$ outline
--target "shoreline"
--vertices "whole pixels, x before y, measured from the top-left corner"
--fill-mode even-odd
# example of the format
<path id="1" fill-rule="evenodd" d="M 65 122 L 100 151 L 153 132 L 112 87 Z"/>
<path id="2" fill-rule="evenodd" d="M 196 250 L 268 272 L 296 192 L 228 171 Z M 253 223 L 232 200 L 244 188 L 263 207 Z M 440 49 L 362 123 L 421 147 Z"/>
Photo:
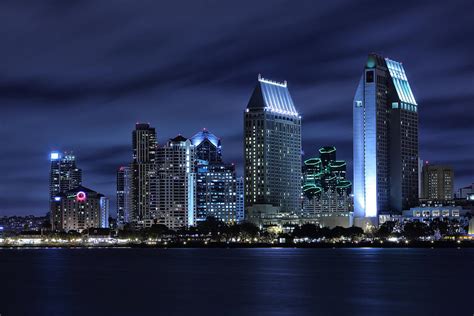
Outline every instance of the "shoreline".
<path id="1" fill-rule="evenodd" d="M 329 243 L 302 243 L 294 244 L 284 243 L 280 244 L 262 243 L 254 243 L 250 244 L 246 243 L 210 243 L 206 244 L 199 242 L 176 243 L 160 244 L 125 244 L 121 245 L 111 244 L 102 244 L 70 245 L 47 244 L 9 245 L 0 245 L 0 250 L 7 249 L 106 249 L 187 249 L 248 249 L 252 248 L 269 249 L 276 249 L 281 248 L 288 249 L 292 248 L 303 249 L 353 249 L 362 248 L 385 249 L 395 248 L 398 249 L 418 249 L 422 248 L 426 249 L 469 248 L 474 248 L 474 242 L 470 241 L 454 242 L 456 241 L 443 241 L 439 242 L 411 242 L 408 244 L 404 243 L 372 242 L 363 242 L 353 243 L 349 242 Z"/>

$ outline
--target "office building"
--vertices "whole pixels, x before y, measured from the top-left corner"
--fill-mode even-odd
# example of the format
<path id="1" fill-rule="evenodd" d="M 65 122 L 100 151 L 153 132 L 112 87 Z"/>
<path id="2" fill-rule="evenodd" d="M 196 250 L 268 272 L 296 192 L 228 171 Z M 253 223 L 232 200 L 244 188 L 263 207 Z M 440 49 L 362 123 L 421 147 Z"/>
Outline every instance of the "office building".
<path id="1" fill-rule="evenodd" d="M 51 223 L 53 226 L 53 219 L 52 215 L 54 210 L 54 198 L 60 194 L 73 188 L 80 186 L 82 183 L 82 170 L 76 166 L 76 158 L 72 152 L 65 152 L 63 153 L 55 151 L 50 153 L 50 165 L 49 188 L 50 213 L 51 219 Z"/>
<path id="2" fill-rule="evenodd" d="M 196 162 L 196 221 L 202 221 L 211 216 L 230 224 L 236 222 L 236 188 L 235 165 L 224 163 L 222 159 L 222 151 L 220 139 L 206 129 L 202 130 L 189 139 L 195 148 Z"/>
<path id="3" fill-rule="evenodd" d="M 51 217 L 52 221 L 52 229 L 59 231 L 74 231 L 81 232 L 86 229 L 91 228 L 108 228 L 109 208 L 108 199 L 100 193 L 78 185 L 76 188 L 60 193 L 53 197 Z"/>
<path id="4" fill-rule="evenodd" d="M 132 134 L 133 154 L 133 160 L 130 167 L 131 177 L 131 189 L 129 220 L 139 227 L 145 220 L 152 220 L 156 217 L 158 206 L 157 195 L 157 169 L 156 160 L 157 146 L 156 131 L 149 124 L 137 123 L 135 129 Z"/>
<path id="5" fill-rule="evenodd" d="M 222 152 L 221 143 L 220 139 L 206 129 L 203 129 L 202 131 L 195 134 L 195 135 L 189 139 L 195 148 L 196 159 L 208 161 L 211 164 L 218 163 L 222 163 Z"/>
<path id="6" fill-rule="evenodd" d="M 422 172 L 423 184 L 423 199 L 430 199 L 434 200 L 443 201 L 452 200 L 454 197 L 454 173 L 452 167 L 448 166 L 440 165 L 431 165 L 427 163 L 423 166 Z"/>
<path id="7" fill-rule="evenodd" d="M 122 226 L 126 223 L 130 223 L 131 191 L 131 183 L 132 179 L 130 167 L 126 166 L 121 166 L 117 171 L 117 177 L 116 181 L 117 189 L 117 224 Z"/>
<path id="8" fill-rule="evenodd" d="M 355 216 L 376 219 L 379 213 L 390 212 L 398 213 L 418 204 L 418 105 L 415 99 L 402 64 L 375 54 L 370 54 L 365 67 L 355 94 L 353 106 L 354 166 L 354 200 Z"/>
<path id="9" fill-rule="evenodd" d="M 158 191 L 159 195 L 158 214 L 157 219 L 158 223 L 166 225 L 169 229 L 178 229 L 195 225 L 196 217 L 196 196 L 195 149 L 190 140 L 180 135 L 169 140 L 166 144 L 158 149 L 158 155 L 157 159 L 158 165 Z"/>
<path id="10" fill-rule="evenodd" d="M 288 89 L 286 81 L 282 83 L 264 79 L 259 75 L 257 84 L 248 103 L 244 116 L 244 178 L 246 219 L 260 225 L 264 225 L 271 222 L 273 218 L 287 214 L 295 214 L 301 212 L 301 118 L 296 109 Z"/>
<path id="11" fill-rule="evenodd" d="M 66 152 L 62 153 L 58 152 L 50 152 L 50 160 L 51 164 L 50 169 L 50 200 L 51 200 L 60 193 L 69 190 L 82 184 L 82 170 L 76 166 L 76 158 L 72 152 Z"/>
<path id="12" fill-rule="evenodd" d="M 205 160 L 198 160 L 196 170 L 196 221 L 204 221 L 207 217 L 211 216 L 228 224 L 237 222 L 236 213 L 236 187 L 235 166 L 231 164 L 216 163 L 212 164 Z"/>

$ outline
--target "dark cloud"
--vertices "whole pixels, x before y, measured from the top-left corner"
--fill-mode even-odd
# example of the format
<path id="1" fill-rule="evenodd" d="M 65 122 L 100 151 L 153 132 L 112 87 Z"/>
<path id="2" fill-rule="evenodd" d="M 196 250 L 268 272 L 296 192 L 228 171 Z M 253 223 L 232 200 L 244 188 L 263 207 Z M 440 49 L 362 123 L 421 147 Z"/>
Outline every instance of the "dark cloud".
<path id="1" fill-rule="evenodd" d="M 473 156 L 472 120 L 473 80 L 474 27 L 472 17 L 474 2 L 458 0 L 448 2 L 418 1 L 379 2 L 374 0 L 356 1 L 254 1 L 224 2 L 215 0 L 194 2 L 179 0 L 164 4 L 146 0 L 132 6 L 125 0 L 118 0 L 113 3 L 92 1 L 39 1 L 26 5 L 16 1 L 1 1 L 0 6 L 0 36 L 2 43 L 0 54 L 0 139 L 5 140 L 0 153 L 0 214 L 45 212 L 48 204 L 48 151 L 53 150 L 73 150 L 84 173 L 84 184 L 113 198 L 116 168 L 131 159 L 131 131 L 136 121 L 148 122 L 156 127 L 160 144 L 179 133 L 189 137 L 204 127 L 221 137 L 226 160 L 237 163 L 237 170 L 242 171 L 242 140 L 243 112 L 255 84 L 257 74 L 277 80 L 287 80 L 295 103 L 303 118 L 303 144 L 305 153 L 312 156 L 322 145 L 336 145 L 339 159 L 346 159 L 351 166 L 352 150 L 352 100 L 367 54 L 374 51 L 404 63 L 413 90 L 420 106 L 420 154 L 423 159 L 453 164 L 456 172 L 456 187 L 474 181 L 474 171 L 468 160 Z"/>

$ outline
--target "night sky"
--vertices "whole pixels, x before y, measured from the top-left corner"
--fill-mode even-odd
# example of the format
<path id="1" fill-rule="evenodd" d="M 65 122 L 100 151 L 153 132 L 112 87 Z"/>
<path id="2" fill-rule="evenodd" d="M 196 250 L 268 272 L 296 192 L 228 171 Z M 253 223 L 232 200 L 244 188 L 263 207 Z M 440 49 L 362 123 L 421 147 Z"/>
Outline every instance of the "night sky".
<path id="1" fill-rule="evenodd" d="M 400 1 L 255 1 L 170 1 L 160 4 L 156 1 L 5 1 L 0 2 L 0 134 L 2 142 L 0 157 L 0 215 L 45 214 L 48 206 L 49 151 L 54 150 L 73 150 L 83 171 L 83 184 L 110 197 L 113 205 L 111 213 L 115 213 L 115 174 L 117 167 L 131 160 L 131 133 L 137 121 L 150 123 L 156 128 L 160 145 L 179 133 L 189 137 L 205 127 L 222 139 L 224 160 L 237 163 L 240 174 L 242 170 L 243 113 L 260 72 L 264 78 L 287 82 L 295 104 L 303 118 L 303 148 L 307 155 L 315 153 L 321 145 L 336 145 L 339 158 L 352 162 L 352 103 L 355 90 L 369 52 L 376 52 L 403 63 L 419 106 L 420 122 L 420 157 L 433 163 L 452 164 L 455 171 L 457 188 L 474 182 L 474 61 L 474 1 L 420 1 L 416 4 Z"/>

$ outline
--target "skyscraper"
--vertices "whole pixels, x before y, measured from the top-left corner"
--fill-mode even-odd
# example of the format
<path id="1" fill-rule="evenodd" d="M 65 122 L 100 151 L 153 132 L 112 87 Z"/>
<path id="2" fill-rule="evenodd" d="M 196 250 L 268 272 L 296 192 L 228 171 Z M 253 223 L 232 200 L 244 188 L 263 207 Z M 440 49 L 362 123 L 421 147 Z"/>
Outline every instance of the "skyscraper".
<path id="1" fill-rule="evenodd" d="M 157 219 L 158 223 L 166 225 L 169 229 L 177 229 L 190 226 L 195 225 L 196 213 L 196 194 L 195 189 L 196 185 L 195 164 L 195 149 L 190 140 L 180 135 L 169 140 L 166 144 L 158 149 L 159 187 L 158 191 L 159 195 L 158 199 L 159 203 Z"/>
<path id="2" fill-rule="evenodd" d="M 76 167 L 76 157 L 70 152 L 61 153 L 56 151 L 50 153 L 50 177 L 49 181 L 50 183 L 49 187 L 50 211 L 50 217 L 51 224 L 54 230 L 55 214 L 55 198 L 62 193 L 79 186 L 82 184 L 82 170 Z"/>
<path id="3" fill-rule="evenodd" d="M 195 148 L 196 158 L 196 221 L 204 221 L 209 215 L 227 223 L 236 223 L 236 185 L 235 166 L 232 164 L 227 164 L 222 161 L 221 142 L 215 135 L 205 129 L 194 135 L 190 140 Z"/>
<path id="4" fill-rule="evenodd" d="M 76 158 L 72 152 L 66 152 L 62 153 L 56 152 L 51 152 L 50 155 L 51 166 L 50 169 L 50 200 L 51 200 L 60 193 L 71 189 L 78 186 L 82 184 L 82 170 L 76 167 Z"/>
<path id="5" fill-rule="evenodd" d="M 381 212 L 399 212 L 417 204 L 418 200 L 418 106 L 413 94 L 402 64 L 375 54 L 370 54 L 355 94 L 353 107 L 354 161 L 354 199 L 355 217 L 375 217 Z"/>
<path id="6" fill-rule="evenodd" d="M 157 196 L 157 177 L 156 154 L 157 148 L 156 131 L 149 124 L 137 123 L 135 129 L 132 134 L 133 152 L 133 160 L 131 166 L 131 195 L 130 220 L 137 224 L 145 220 L 155 219 L 158 207 Z"/>
<path id="7" fill-rule="evenodd" d="M 220 139 L 206 129 L 201 130 L 203 131 L 197 133 L 192 137 L 190 139 L 191 143 L 195 146 L 196 158 L 200 160 L 204 160 L 210 163 L 210 164 L 222 162 L 222 154 L 221 143 Z"/>
<path id="8" fill-rule="evenodd" d="M 215 163 L 209 163 L 205 160 L 198 160 L 196 170 L 196 221 L 202 221 L 211 216 L 229 224 L 237 222 L 236 213 L 236 186 L 235 167 L 233 164 Z"/>
<path id="9" fill-rule="evenodd" d="M 117 171 L 117 177 L 116 181 L 117 189 L 117 223 L 120 225 L 130 222 L 129 216 L 131 203 L 130 199 L 131 197 L 130 193 L 131 187 L 131 176 L 130 167 L 126 166 L 121 166 Z"/>
<path id="10" fill-rule="evenodd" d="M 423 199 L 433 199 L 439 201 L 443 201 L 452 200 L 454 197 L 454 173 L 452 167 L 448 166 L 438 165 L 431 165 L 427 163 L 423 166 L 422 172 L 423 184 Z"/>
<path id="11" fill-rule="evenodd" d="M 244 114 L 244 151 L 245 163 L 244 174 L 246 218 L 256 223 L 265 224 L 280 213 L 298 213 L 301 208 L 301 118 L 296 109 L 288 89 L 286 81 L 282 83 L 266 80 L 259 75 L 257 84 L 250 99 Z"/>

